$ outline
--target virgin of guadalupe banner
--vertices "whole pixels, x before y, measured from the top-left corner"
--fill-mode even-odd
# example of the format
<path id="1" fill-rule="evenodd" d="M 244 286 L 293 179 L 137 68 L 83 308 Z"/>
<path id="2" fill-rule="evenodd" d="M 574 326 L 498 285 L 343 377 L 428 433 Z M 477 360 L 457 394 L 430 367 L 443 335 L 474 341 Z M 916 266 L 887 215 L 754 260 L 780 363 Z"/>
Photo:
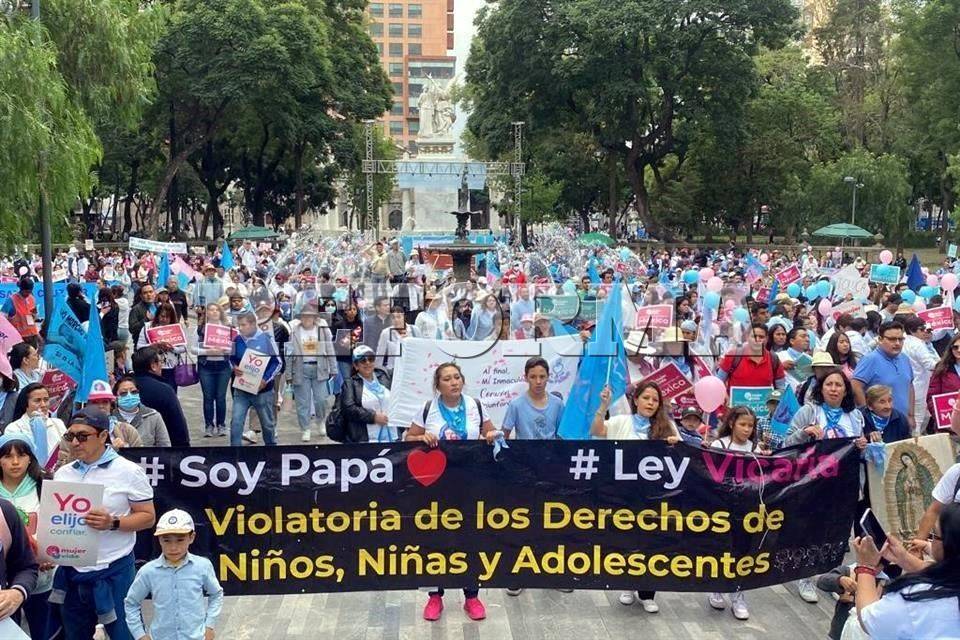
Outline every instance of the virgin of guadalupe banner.
<path id="1" fill-rule="evenodd" d="M 547 392 L 558 392 L 566 401 L 575 377 L 583 344 L 578 336 L 561 336 L 538 340 L 464 341 L 442 341 L 414 338 L 404 339 L 401 344 L 401 357 L 396 360 L 391 387 L 389 413 L 391 426 L 408 427 L 414 417 L 420 414 L 426 401 L 434 399 L 433 373 L 440 364 L 454 362 L 460 366 L 465 379 L 464 393 L 480 400 L 484 408 L 484 416 L 500 426 L 510 402 L 528 388 L 524 378 L 524 364 L 530 357 L 539 356 L 546 360 L 550 368 Z"/>
<path id="2" fill-rule="evenodd" d="M 943 433 L 914 438 L 885 445 L 886 456 L 882 469 L 870 461 L 867 465 L 869 492 L 872 509 L 886 531 L 892 532 L 905 541 L 913 538 L 917 531 L 919 522 L 932 500 L 932 491 L 946 470 L 954 463 L 955 457 L 949 435 Z"/>

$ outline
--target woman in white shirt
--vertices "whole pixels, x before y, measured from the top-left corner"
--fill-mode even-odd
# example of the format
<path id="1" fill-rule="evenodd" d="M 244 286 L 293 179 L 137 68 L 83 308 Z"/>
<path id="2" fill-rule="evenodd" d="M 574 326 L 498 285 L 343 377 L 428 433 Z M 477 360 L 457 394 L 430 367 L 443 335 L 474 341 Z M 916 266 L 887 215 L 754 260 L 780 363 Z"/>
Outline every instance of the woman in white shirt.
<path id="1" fill-rule="evenodd" d="M 927 392 L 933 372 L 940 360 L 939 355 L 931 344 L 932 333 L 924 320 L 916 316 L 911 316 L 903 322 L 906 334 L 904 340 L 903 353 L 908 357 L 913 371 L 915 434 L 922 434 L 929 417 L 926 400 Z"/>
<path id="2" fill-rule="evenodd" d="M 64 423 L 49 413 L 50 393 L 41 383 L 31 383 L 21 390 L 13 414 L 19 418 L 5 428 L 4 434 L 19 434 L 30 440 L 35 454 L 42 468 L 52 471 L 66 461 L 66 452 L 62 452 L 60 448 L 62 437 L 66 430 Z"/>
<path id="3" fill-rule="evenodd" d="M 911 571 L 908 562 L 901 577 L 886 585 L 882 597 L 876 585 L 876 575 L 879 569 L 881 554 L 871 537 L 857 538 L 853 544 L 857 559 L 855 574 L 857 586 L 855 600 L 861 625 L 873 640 L 908 640 L 924 638 L 941 640 L 960 639 L 960 504 L 954 503 L 943 508 L 937 525 L 929 535 L 929 550 L 934 562 Z M 905 555 L 901 542 L 888 534 L 892 556 Z"/>
<path id="4" fill-rule="evenodd" d="M 396 361 L 402 354 L 401 342 L 408 337 L 421 337 L 419 329 L 414 325 L 408 324 L 405 319 L 405 313 L 402 307 L 395 306 L 391 308 L 392 325 L 383 329 L 379 337 L 376 353 L 378 365 L 382 365 L 385 370 L 392 371 Z"/>
<path id="5" fill-rule="evenodd" d="M 422 442 L 430 447 L 437 447 L 440 441 L 485 439 L 490 444 L 501 434 L 485 415 L 479 401 L 463 393 L 465 382 L 459 366 L 454 363 L 446 363 L 438 366 L 434 373 L 433 386 L 436 395 L 412 421 L 404 440 Z M 465 599 L 464 609 L 472 620 L 485 619 L 485 608 L 478 596 L 478 588 L 463 588 Z M 438 589 L 429 593 L 429 599 L 422 616 L 429 621 L 439 620 L 443 607 L 442 600 L 445 590 Z"/>
<path id="6" fill-rule="evenodd" d="M 667 409 L 659 386 L 653 382 L 646 382 L 638 385 L 634 390 L 631 399 L 633 414 L 611 416 L 608 420 L 604 420 L 611 398 L 611 390 L 606 386 L 601 393 L 601 404 L 594 416 L 591 426 L 591 434 L 594 438 L 613 440 L 663 440 L 672 445 L 680 441 L 679 432 L 667 413 Z M 655 613 L 659 611 L 654 591 L 638 591 L 637 595 L 647 613 Z M 619 600 L 621 604 L 630 605 L 635 602 L 633 591 L 620 593 Z"/>
<path id="7" fill-rule="evenodd" d="M 415 324 L 421 336 L 425 338 L 438 340 L 449 339 L 453 337 L 453 327 L 447 313 L 447 309 L 442 296 L 429 291 L 426 295 L 427 303 L 427 308 L 418 313 Z"/>

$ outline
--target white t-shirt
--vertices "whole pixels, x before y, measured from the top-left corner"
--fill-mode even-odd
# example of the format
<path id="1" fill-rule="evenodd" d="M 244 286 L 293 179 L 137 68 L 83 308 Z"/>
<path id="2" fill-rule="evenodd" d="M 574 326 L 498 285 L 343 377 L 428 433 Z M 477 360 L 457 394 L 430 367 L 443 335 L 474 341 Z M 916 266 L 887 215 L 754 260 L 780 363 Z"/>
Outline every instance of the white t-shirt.
<path id="1" fill-rule="evenodd" d="M 752 452 L 755 448 L 755 444 L 749 440 L 745 443 L 737 443 L 733 441 L 731 436 L 725 436 L 716 440 L 711 443 L 711 448 L 715 448 L 743 452 Z"/>
<path id="2" fill-rule="evenodd" d="M 617 415 L 611 416 L 609 420 L 605 421 L 607 440 L 645 440 L 649 439 L 649 431 L 637 431 L 634 427 L 634 422 L 632 413 L 625 415 Z M 671 423 L 673 434 L 679 436 L 675 426 Z"/>
<path id="3" fill-rule="evenodd" d="M 933 490 L 932 495 L 934 499 L 942 504 L 949 504 L 953 502 L 960 502 L 960 491 L 956 491 L 960 477 L 960 462 L 951 466 L 944 474 Z"/>
<path id="4" fill-rule="evenodd" d="M 418 410 L 413 420 L 414 425 L 423 427 L 426 431 L 431 433 L 441 440 L 456 440 L 460 439 L 456 432 L 448 426 L 441 413 L 439 407 L 440 400 L 439 396 L 435 396 L 432 402 L 425 422 L 423 418 L 422 409 Z M 466 440 L 476 440 L 480 438 L 482 419 L 475 399 L 462 393 L 463 402 L 466 412 Z"/>
<path id="5" fill-rule="evenodd" d="M 361 398 L 361 404 L 363 408 L 373 412 L 388 413 L 388 409 L 390 401 L 390 390 L 384 386 L 382 399 L 364 385 Z M 372 443 L 375 442 L 394 442 L 398 440 L 397 426 L 379 425 L 374 423 L 366 424 L 368 432 L 368 441 Z"/>
<path id="6" fill-rule="evenodd" d="M 61 467 L 54 476 L 56 481 L 81 482 L 88 484 L 99 484 L 104 486 L 103 506 L 113 517 L 122 517 L 131 514 L 130 503 L 153 501 L 153 490 L 144 472 L 139 465 L 124 458 L 118 457 L 106 464 L 89 469 L 85 474 L 81 473 L 73 463 Z M 136 540 L 136 533 L 125 531 L 99 531 L 100 541 L 96 566 L 77 567 L 77 571 L 86 572 L 105 569 L 110 563 L 128 555 L 133 551 Z"/>
<path id="7" fill-rule="evenodd" d="M 317 325 L 310 329 L 306 329 L 302 325 L 298 325 L 296 329 L 298 333 L 298 337 L 302 348 L 302 353 L 301 355 L 303 363 L 317 363 L 317 356 L 320 352 L 320 327 Z"/>
<path id="8" fill-rule="evenodd" d="M 955 640 L 960 639 L 960 610 L 956 597 L 914 602 L 905 601 L 900 592 L 892 593 L 885 593 L 881 599 L 863 608 L 860 612 L 863 625 L 872 640 Z M 908 593 L 912 591 L 925 589 L 926 585 L 916 585 L 903 589 Z"/>

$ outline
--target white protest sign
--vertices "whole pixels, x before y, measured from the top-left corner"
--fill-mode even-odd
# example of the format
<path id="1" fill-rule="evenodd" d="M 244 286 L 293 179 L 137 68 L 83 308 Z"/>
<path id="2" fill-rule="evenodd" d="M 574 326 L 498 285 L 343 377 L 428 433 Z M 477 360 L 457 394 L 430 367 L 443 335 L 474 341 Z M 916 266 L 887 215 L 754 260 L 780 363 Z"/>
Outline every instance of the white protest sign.
<path id="1" fill-rule="evenodd" d="M 129 241 L 129 249 L 136 250 L 150 251 L 154 253 L 187 253 L 187 247 L 185 242 L 163 242 L 130 236 Z"/>
<path id="2" fill-rule="evenodd" d="M 393 376 L 388 414 L 392 426 L 408 426 L 421 411 L 426 401 L 434 399 L 434 391 L 432 387 L 433 372 L 440 364 L 454 361 L 461 367 L 465 380 L 464 393 L 481 401 L 485 417 L 490 419 L 496 427 L 500 427 L 510 402 L 527 389 L 524 377 L 524 365 L 529 357 L 542 356 L 549 364 L 548 392 L 558 392 L 566 400 L 575 378 L 583 343 L 578 336 L 561 336 L 539 340 L 501 340 L 494 344 L 480 341 L 441 341 L 413 338 L 404 339 L 401 344 L 401 357 L 397 359 Z"/>
<path id="3" fill-rule="evenodd" d="M 41 559 L 65 566 L 91 566 L 97 564 L 100 537 L 100 533 L 87 525 L 85 518 L 89 510 L 102 506 L 104 485 L 47 480 L 43 482 L 38 516 L 37 537 Z"/>
<path id="4" fill-rule="evenodd" d="M 851 294 L 854 300 L 858 300 L 864 298 L 868 298 L 870 291 L 868 279 L 862 277 L 854 265 L 849 265 L 834 275 L 831 279 L 834 286 L 834 292 L 833 297 L 837 300 L 842 300 L 846 298 L 847 294 Z"/>
<path id="5" fill-rule="evenodd" d="M 260 386 L 268 364 L 270 360 L 270 356 L 247 348 L 239 364 L 240 374 L 235 377 L 232 387 L 252 394 L 257 394 L 260 390 Z"/>
<path id="6" fill-rule="evenodd" d="M 95 247 L 94 246 L 94 240 L 92 239 L 85 239 L 84 244 L 85 250 L 88 251 L 93 251 Z"/>

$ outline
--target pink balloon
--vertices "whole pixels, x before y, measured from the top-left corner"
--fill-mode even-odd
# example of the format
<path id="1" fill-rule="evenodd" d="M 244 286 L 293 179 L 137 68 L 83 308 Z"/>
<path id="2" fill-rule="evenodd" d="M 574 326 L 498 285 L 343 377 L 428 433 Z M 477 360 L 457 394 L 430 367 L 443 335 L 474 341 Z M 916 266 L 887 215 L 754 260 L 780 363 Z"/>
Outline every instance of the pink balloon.
<path id="1" fill-rule="evenodd" d="M 703 269 L 699 270 L 699 276 L 701 281 L 706 282 L 711 278 L 715 276 L 715 273 L 713 269 L 708 267 Z"/>
<path id="2" fill-rule="evenodd" d="M 933 287 L 939 287 L 939 278 L 934 274 L 928 274 L 926 280 L 926 285 Z"/>
<path id="3" fill-rule="evenodd" d="M 880 252 L 879 257 L 880 261 L 884 264 L 890 264 L 893 259 L 893 253 L 889 250 L 884 250 Z"/>
<path id="4" fill-rule="evenodd" d="M 956 275 L 952 273 L 947 273 L 942 276 L 940 284 L 943 289 L 947 291 L 952 291 L 957 287 L 958 283 L 958 279 Z"/>
<path id="5" fill-rule="evenodd" d="M 832 311 L 832 302 L 828 299 L 824 298 L 819 302 L 818 306 L 818 310 L 821 315 L 825 317 L 829 316 Z"/>
<path id="6" fill-rule="evenodd" d="M 724 304 L 724 306 L 725 310 L 729 311 L 733 309 L 736 305 L 736 302 L 732 299 L 727 299 Z"/>
<path id="7" fill-rule="evenodd" d="M 706 281 L 706 286 L 709 291 L 718 292 L 722 289 L 723 285 L 723 281 L 718 277 L 715 276 Z"/>
<path id="8" fill-rule="evenodd" d="M 712 412 L 723 405 L 726 395 L 726 389 L 724 383 L 718 378 L 714 376 L 708 376 L 702 378 L 695 383 L 694 388 L 695 399 L 702 410 Z"/>
<path id="9" fill-rule="evenodd" d="M 766 264 L 769 260 L 769 255 L 766 253 L 761 253 L 759 259 L 762 264 Z"/>

